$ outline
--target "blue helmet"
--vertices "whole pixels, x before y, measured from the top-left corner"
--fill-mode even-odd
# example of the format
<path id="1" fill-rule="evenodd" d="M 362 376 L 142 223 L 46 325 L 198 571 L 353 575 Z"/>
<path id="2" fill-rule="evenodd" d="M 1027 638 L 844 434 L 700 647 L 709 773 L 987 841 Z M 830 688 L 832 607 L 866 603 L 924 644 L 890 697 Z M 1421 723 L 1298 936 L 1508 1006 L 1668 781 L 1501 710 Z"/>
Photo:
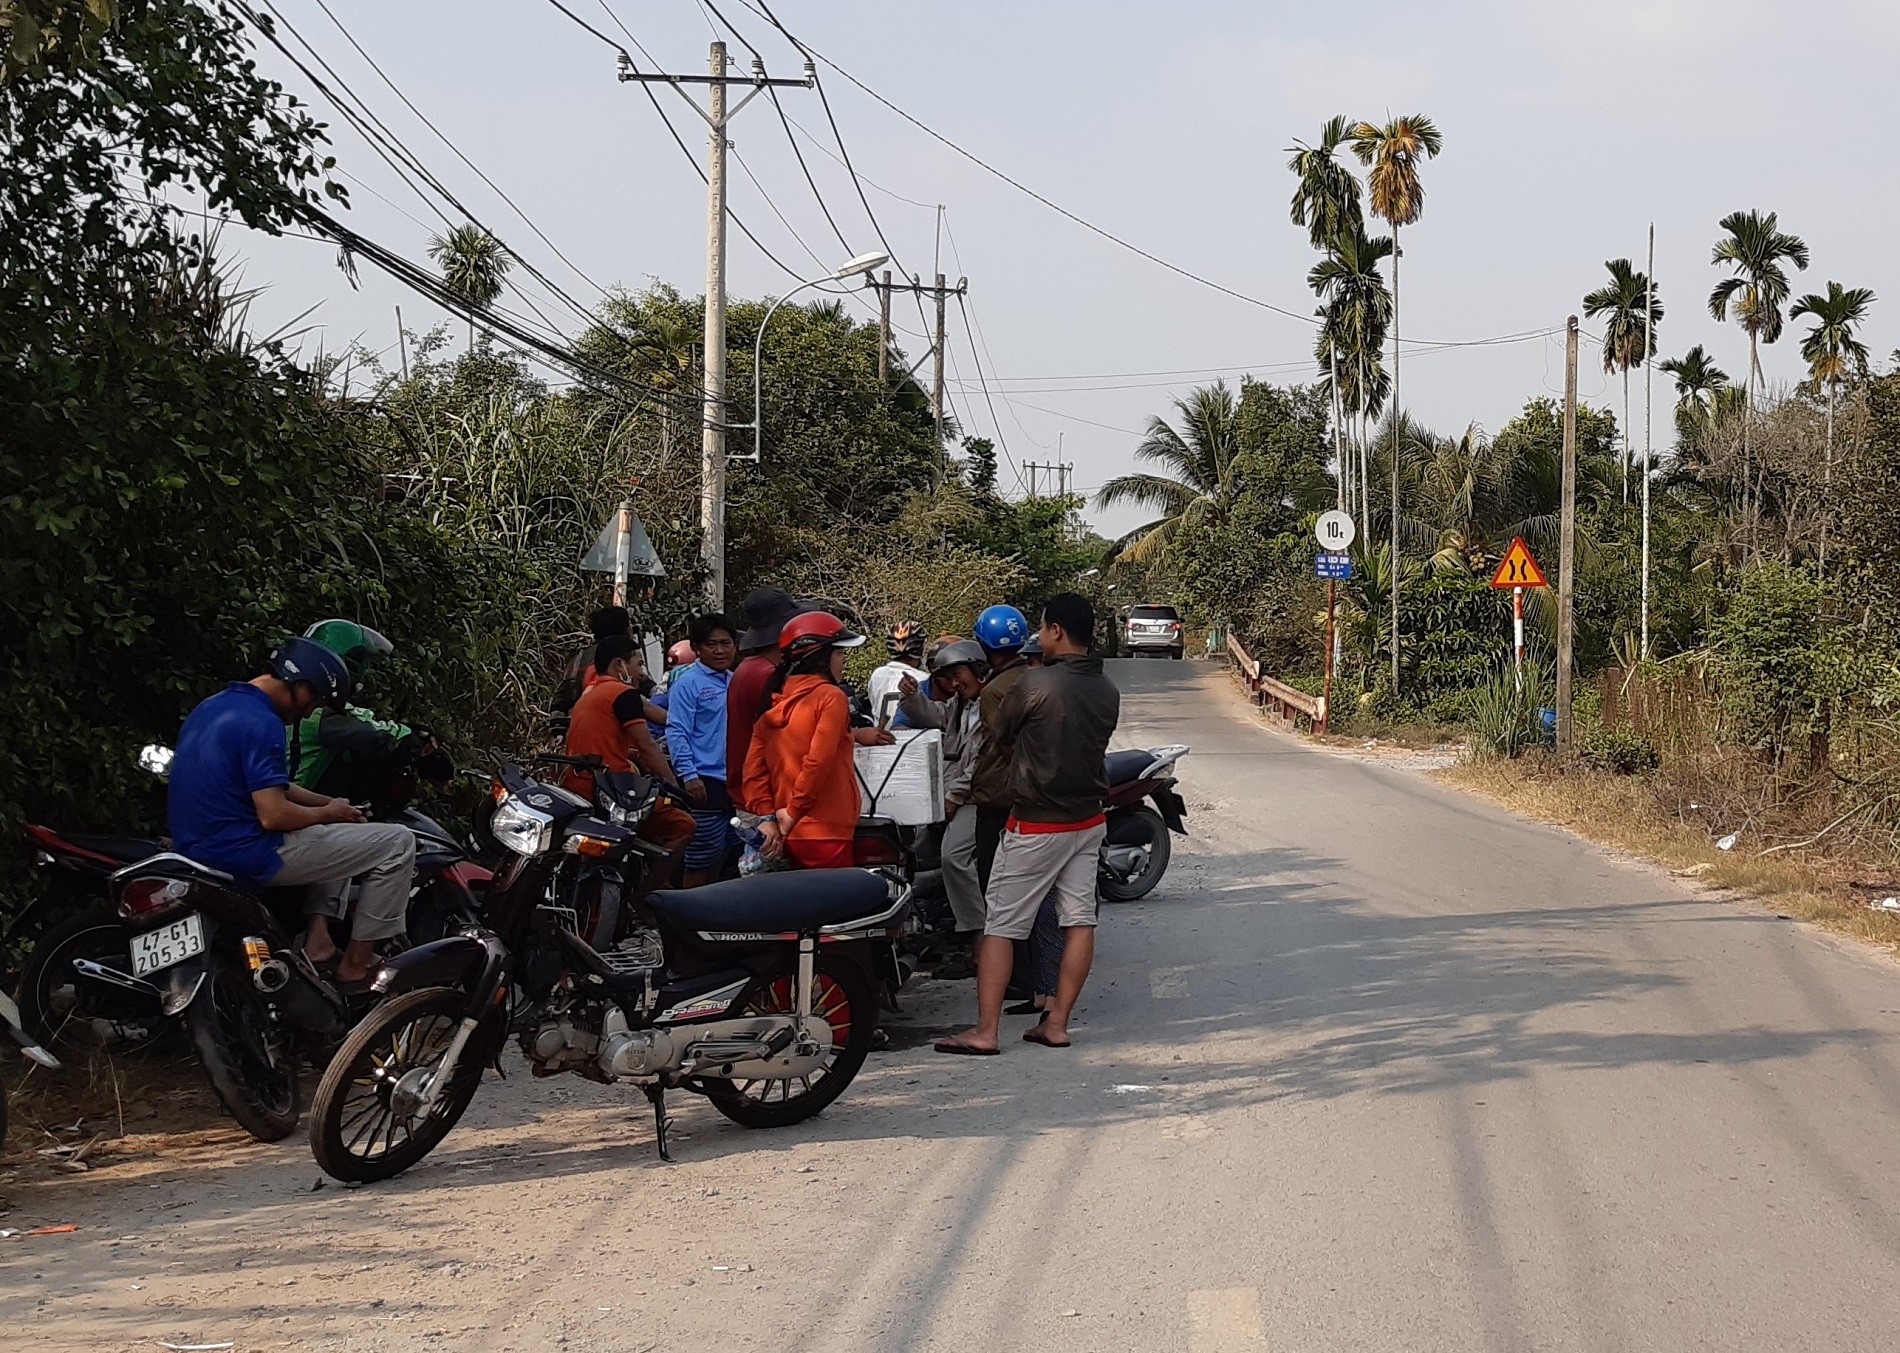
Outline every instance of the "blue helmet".
<path id="1" fill-rule="evenodd" d="M 1013 606 L 1003 604 L 989 607 L 980 613 L 975 622 L 974 635 L 978 643 L 991 652 L 1014 652 L 1022 648 L 1029 636 L 1029 625 L 1022 612 Z"/>
<path id="2" fill-rule="evenodd" d="M 344 697 L 353 687 L 352 677 L 342 657 L 320 643 L 304 637 L 294 637 L 287 640 L 272 653 L 268 665 L 272 674 L 287 684 L 306 683 L 312 686 L 320 703 L 330 704 Z"/>

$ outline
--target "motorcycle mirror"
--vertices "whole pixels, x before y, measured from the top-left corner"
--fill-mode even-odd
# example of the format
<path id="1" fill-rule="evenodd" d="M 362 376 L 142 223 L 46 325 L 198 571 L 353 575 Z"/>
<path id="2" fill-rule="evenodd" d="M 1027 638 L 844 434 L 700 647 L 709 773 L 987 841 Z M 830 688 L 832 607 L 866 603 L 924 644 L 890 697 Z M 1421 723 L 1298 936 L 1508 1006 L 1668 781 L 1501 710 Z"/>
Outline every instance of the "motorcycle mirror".
<path id="1" fill-rule="evenodd" d="M 140 767 L 148 772 L 161 778 L 167 777 L 174 757 L 174 750 L 161 744 L 151 744 L 142 748 L 138 754 L 137 760 Z"/>

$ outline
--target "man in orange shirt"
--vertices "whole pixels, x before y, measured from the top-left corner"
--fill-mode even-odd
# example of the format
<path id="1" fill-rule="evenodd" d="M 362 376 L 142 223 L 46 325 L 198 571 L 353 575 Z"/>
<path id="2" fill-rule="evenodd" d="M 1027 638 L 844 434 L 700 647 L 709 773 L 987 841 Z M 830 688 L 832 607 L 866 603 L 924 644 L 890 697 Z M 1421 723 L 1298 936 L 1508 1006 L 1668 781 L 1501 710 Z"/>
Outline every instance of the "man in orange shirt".
<path id="1" fill-rule="evenodd" d="M 653 739 L 644 717 L 644 702 L 638 690 L 642 661 L 638 646 L 626 635 L 602 638 L 595 646 L 594 669 L 599 679 L 588 685 L 572 709 L 565 750 L 572 757 L 597 756 L 608 771 L 633 772 L 636 762 L 642 771 L 678 785 L 672 768 Z M 657 800 L 638 835 L 678 856 L 696 827 L 690 815 L 666 799 Z M 564 787 L 591 800 L 594 792 L 593 774 L 574 767 L 564 777 Z M 672 862 L 664 868 L 648 871 L 647 879 L 656 883 L 672 874 Z"/>

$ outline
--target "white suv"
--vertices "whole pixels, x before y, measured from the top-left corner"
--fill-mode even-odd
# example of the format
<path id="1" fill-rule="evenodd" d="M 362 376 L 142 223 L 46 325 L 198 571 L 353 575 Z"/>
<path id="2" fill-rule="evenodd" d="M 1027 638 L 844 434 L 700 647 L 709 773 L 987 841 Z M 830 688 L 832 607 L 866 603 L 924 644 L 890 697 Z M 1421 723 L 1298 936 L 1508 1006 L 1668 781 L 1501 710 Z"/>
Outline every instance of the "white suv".
<path id="1" fill-rule="evenodd" d="M 1164 653 L 1177 660 L 1183 658 L 1185 647 L 1183 625 L 1177 610 L 1171 604 L 1135 605 L 1130 610 L 1123 624 L 1123 646 L 1132 655 L 1147 653 Z"/>

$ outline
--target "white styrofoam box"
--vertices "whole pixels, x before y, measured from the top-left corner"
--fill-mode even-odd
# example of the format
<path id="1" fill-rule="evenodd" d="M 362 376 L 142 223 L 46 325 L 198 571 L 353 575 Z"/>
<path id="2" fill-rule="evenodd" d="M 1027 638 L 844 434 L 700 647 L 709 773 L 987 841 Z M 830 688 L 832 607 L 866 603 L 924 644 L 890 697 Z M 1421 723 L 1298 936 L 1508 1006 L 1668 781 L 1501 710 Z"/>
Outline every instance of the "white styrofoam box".
<path id="1" fill-rule="evenodd" d="M 914 730 L 892 730 L 898 742 L 887 746 L 856 746 L 854 755 L 861 794 L 861 814 L 889 818 L 901 825 L 923 825 L 943 821 L 944 787 L 942 735 L 940 729 Z"/>

